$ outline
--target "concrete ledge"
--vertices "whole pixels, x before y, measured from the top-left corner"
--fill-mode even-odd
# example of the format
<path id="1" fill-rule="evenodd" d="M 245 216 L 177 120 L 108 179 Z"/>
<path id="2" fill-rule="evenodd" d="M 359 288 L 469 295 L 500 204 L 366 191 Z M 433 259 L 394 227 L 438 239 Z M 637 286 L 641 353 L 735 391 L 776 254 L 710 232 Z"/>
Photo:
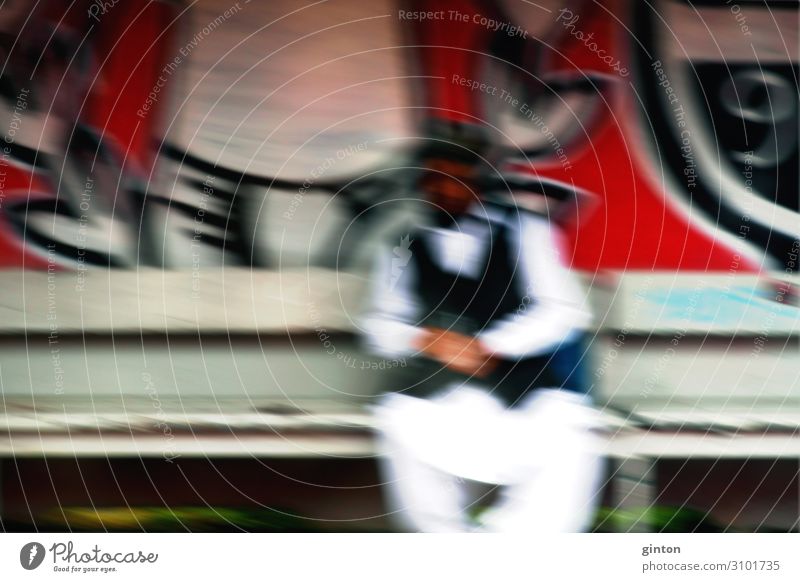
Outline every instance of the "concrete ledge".
<path id="1" fill-rule="evenodd" d="M 156 269 L 60 271 L 52 273 L 24 270 L 0 270 L 0 333 L 50 333 L 55 326 L 59 333 L 158 332 L 197 332 L 268 333 L 311 329 L 320 325 L 330 330 L 353 330 L 352 318 L 363 309 L 368 279 L 364 273 L 344 272 L 320 268 L 299 268 L 274 271 L 229 267 L 221 268 L 202 267 L 195 270 L 166 270 Z M 776 279 L 754 275 L 623 272 L 583 275 L 597 330 L 625 330 L 625 334 L 673 334 L 756 335 L 763 332 L 764 318 L 768 318 L 772 335 L 790 335 L 800 333 L 800 310 L 796 305 L 799 276 L 787 276 Z"/>

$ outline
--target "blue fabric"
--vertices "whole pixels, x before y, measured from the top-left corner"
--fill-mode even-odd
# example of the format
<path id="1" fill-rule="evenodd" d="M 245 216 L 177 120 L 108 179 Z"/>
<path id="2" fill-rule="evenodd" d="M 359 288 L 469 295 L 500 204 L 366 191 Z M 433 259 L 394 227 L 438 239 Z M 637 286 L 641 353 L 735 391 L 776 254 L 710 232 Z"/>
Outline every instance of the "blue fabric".
<path id="1" fill-rule="evenodd" d="M 530 358 L 515 363 L 507 362 L 505 366 L 501 365 L 498 372 L 513 381 L 500 381 L 493 385 L 492 393 L 504 401 L 506 405 L 512 407 L 519 404 L 526 395 L 539 388 L 558 388 L 583 394 L 589 394 L 591 386 L 589 375 L 589 353 L 587 349 L 587 334 L 581 334 L 578 338 L 562 344 L 553 352 Z M 510 372 L 503 370 L 507 366 Z"/>

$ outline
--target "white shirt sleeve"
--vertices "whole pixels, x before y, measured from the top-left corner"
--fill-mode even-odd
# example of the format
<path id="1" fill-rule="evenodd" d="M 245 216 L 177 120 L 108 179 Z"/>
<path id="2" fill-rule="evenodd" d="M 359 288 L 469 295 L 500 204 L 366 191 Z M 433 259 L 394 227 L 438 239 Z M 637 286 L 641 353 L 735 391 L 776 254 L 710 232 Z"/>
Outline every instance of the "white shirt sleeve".
<path id="1" fill-rule="evenodd" d="M 369 310 L 361 321 L 361 327 L 370 350 L 386 358 L 398 358 L 414 354 L 414 340 L 424 331 L 416 325 L 419 310 L 417 299 L 414 295 L 415 275 L 413 268 L 387 249 L 381 248 L 377 254 L 376 267 L 372 276 L 371 303 Z"/>
<path id="2" fill-rule="evenodd" d="M 525 214 L 513 219 L 514 224 L 508 224 L 512 232 L 511 257 L 516 260 L 516 271 L 518 279 L 522 284 L 523 302 L 513 313 L 493 323 L 477 336 L 486 346 L 500 356 L 511 359 L 519 359 L 547 353 L 553 350 L 577 330 L 586 329 L 591 321 L 591 315 L 587 307 L 587 301 L 577 276 L 566 267 L 560 257 L 559 232 L 545 218 L 531 214 Z"/>

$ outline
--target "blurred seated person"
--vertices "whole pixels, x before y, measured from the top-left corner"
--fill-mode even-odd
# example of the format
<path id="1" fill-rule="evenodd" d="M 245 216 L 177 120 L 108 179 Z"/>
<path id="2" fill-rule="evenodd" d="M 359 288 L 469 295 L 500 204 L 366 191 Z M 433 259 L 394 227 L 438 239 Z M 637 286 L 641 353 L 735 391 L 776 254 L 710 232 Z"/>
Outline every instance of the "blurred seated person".
<path id="1" fill-rule="evenodd" d="M 591 320 L 578 279 L 561 261 L 557 228 L 546 216 L 486 197 L 479 189 L 483 176 L 485 144 L 462 128 L 447 136 L 433 136 L 420 155 L 422 174 L 419 186 L 430 215 L 427 223 L 413 226 L 398 238 L 400 245 L 379 254 L 373 281 L 372 306 L 361 325 L 372 352 L 386 358 L 411 358 L 412 377 L 407 385 L 393 385 L 375 409 L 390 507 L 404 530 L 431 532 L 484 531 L 569 532 L 586 530 L 593 516 L 600 472 L 595 411 L 591 408 L 585 371 L 587 327 Z M 476 518 L 476 484 L 496 488 L 495 501 Z"/>

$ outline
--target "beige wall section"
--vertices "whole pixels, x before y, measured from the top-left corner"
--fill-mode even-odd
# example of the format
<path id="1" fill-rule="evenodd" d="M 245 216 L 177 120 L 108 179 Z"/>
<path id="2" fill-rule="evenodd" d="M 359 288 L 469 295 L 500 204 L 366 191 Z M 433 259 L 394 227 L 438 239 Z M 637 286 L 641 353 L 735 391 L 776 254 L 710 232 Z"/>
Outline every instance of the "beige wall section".
<path id="1" fill-rule="evenodd" d="M 169 140 L 176 145 L 219 165 L 251 174 L 300 181 L 313 179 L 311 172 L 327 157 L 334 161 L 317 181 L 355 176 L 391 164 L 403 146 L 403 139 L 413 134 L 409 100 L 409 73 L 395 3 L 390 0 L 372 0 L 368 2 L 326 2 L 303 6 L 291 0 L 246 3 L 227 0 L 205 0 L 193 6 L 191 31 L 214 28 L 199 39 L 187 38 L 187 46 L 176 46 L 184 98 L 172 115 Z M 341 155 L 342 150 L 366 144 L 357 155 Z"/>
<path id="2" fill-rule="evenodd" d="M 0 377 L 3 395 L 23 395 L 76 397 L 89 395 L 99 397 L 119 394 L 146 397 L 152 394 L 159 398 L 182 397 L 266 399 L 284 400 L 317 398 L 351 401 L 377 391 L 377 371 L 371 369 L 372 359 L 346 338 L 333 337 L 334 354 L 316 336 L 295 338 L 294 345 L 286 338 L 233 337 L 151 337 L 144 340 L 133 335 L 113 340 L 108 336 L 86 338 L 72 337 L 51 345 L 46 337 L 40 336 L 27 340 L 13 338 L 0 340 Z"/>
<path id="3" fill-rule="evenodd" d="M 318 398 L 349 400 L 378 392 L 381 373 L 373 368 L 382 361 L 363 352 L 357 342 L 356 318 L 365 305 L 366 278 L 360 274 L 318 269 L 298 269 L 278 272 L 228 268 L 202 271 L 102 270 L 57 273 L 12 271 L 0 272 L 0 381 L 3 394 L 73 395 L 144 394 L 147 373 L 160 396 L 229 396 L 259 398 Z M 796 369 L 800 360 L 797 307 L 771 300 L 772 282 L 751 277 L 627 274 L 616 279 L 586 279 L 597 325 L 590 369 L 601 401 L 623 402 L 651 408 L 702 401 L 712 407 L 761 403 L 780 408 L 800 398 Z"/>
<path id="4" fill-rule="evenodd" d="M 55 325 L 56 333 L 125 331 L 182 332 L 283 333 L 287 330 L 308 331 L 320 327 L 342 331 L 355 331 L 355 320 L 366 304 L 368 272 L 342 271 L 313 267 L 288 268 L 278 271 L 228 267 L 204 267 L 196 269 L 174 270 L 149 269 L 42 272 L 15 270 L 0 270 L 0 333 L 50 333 Z M 794 287 L 781 287 L 773 277 L 760 278 L 754 275 L 654 273 L 626 272 L 582 277 L 597 329 L 605 333 L 629 335 L 696 336 L 757 336 L 776 337 L 800 334 L 800 309 L 793 303 L 800 281 L 798 276 L 780 277 Z"/>
<path id="5" fill-rule="evenodd" d="M 67 334 L 81 331 L 91 333 L 125 332 L 214 333 L 282 333 L 286 330 L 309 330 L 318 327 L 340 330 L 351 330 L 351 317 L 360 304 L 365 278 L 359 275 L 314 268 L 274 271 L 211 267 L 204 266 L 195 270 L 170 271 L 157 269 L 63 271 L 54 273 L 17 270 L 0 271 L 0 327 L 3 333 L 23 332 Z"/>

